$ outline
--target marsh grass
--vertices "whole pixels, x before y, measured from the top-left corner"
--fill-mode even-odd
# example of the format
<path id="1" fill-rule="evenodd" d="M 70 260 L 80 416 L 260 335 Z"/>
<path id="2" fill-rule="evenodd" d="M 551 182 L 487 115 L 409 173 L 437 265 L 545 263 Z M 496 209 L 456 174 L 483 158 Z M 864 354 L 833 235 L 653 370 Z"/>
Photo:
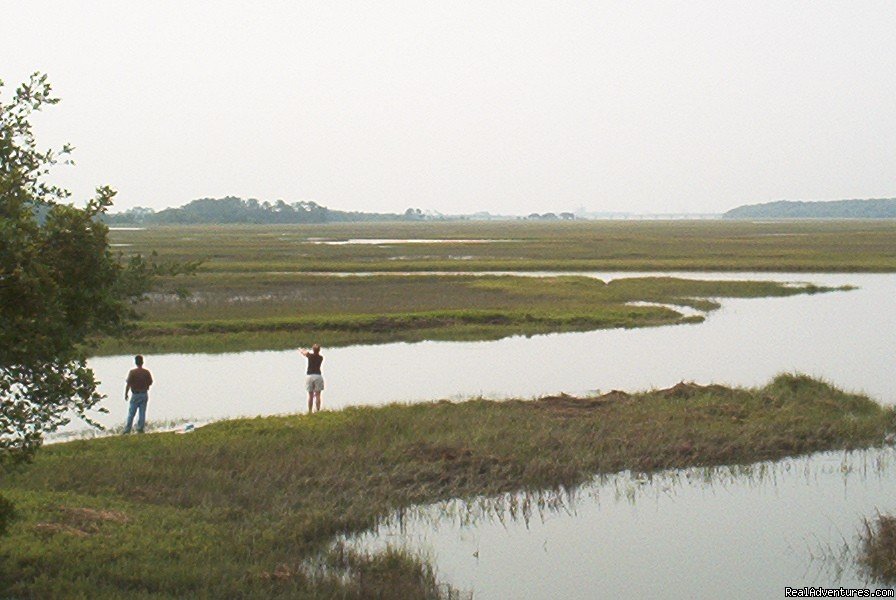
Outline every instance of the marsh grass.
<path id="1" fill-rule="evenodd" d="M 685 317 L 669 305 L 708 311 L 718 308 L 716 298 L 785 296 L 831 290 L 814 286 L 795 286 L 773 282 L 729 281 L 703 281 L 658 277 L 617 279 L 607 283 L 593 278 L 572 276 L 546 277 L 439 275 L 345 277 L 293 274 L 268 275 L 230 274 L 225 277 L 205 274 L 194 280 L 192 296 L 153 296 L 143 307 L 145 318 L 129 338 L 100 340 L 96 354 L 128 353 L 137 344 L 144 353 L 294 348 L 297 339 L 313 339 L 327 346 L 398 341 L 492 339 L 508 336 L 619 327 L 638 327 L 699 322 L 700 316 Z"/>
<path id="2" fill-rule="evenodd" d="M 111 232 L 112 241 L 125 253 L 158 252 L 160 260 L 203 261 L 196 276 L 163 280 L 158 291 L 139 307 L 145 320 L 129 338 L 97 340 L 90 351 L 96 354 L 130 353 L 137 344 L 145 352 L 214 352 L 295 347 L 297 339 L 312 338 L 327 346 L 398 341 L 496 339 L 506 336 L 617 327 L 636 327 L 700 321 L 698 315 L 685 318 L 667 307 L 629 306 L 630 302 L 650 302 L 709 311 L 719 306 L 714 298 L 767 296 L 818 291 L 822 289 L 785 290 L 783 283 L 699 282 L 659 278 L 604 282 L 576 277 L 532 278 L 465 275 L 461 272 L 505 271 L 684 270 L 817 271 L 896 271 L 896 222 L 878 221 L 758 223 L 721 221 L 701 222 L 581 222 L 543 223 L 523 222 L 446 222 L 301 225 L 174 226 Z M 320 240 L 387 239 L 388 243 L 331 245 L 316 243 Z M 385 275 L 381 272 L 415 272 L 446 271 L 456 275 Z M 368 275 L 353 277 L 314 276 L 308 272 Z M 434 243 L 404 243 L 400 240 L 430 239 Z M 486 243 L 468 243 L 463 240 L 492 240 Z"/>
<path id="3" fill-rule="evenodd" d="M 223 273 L 277 271 L 367 272 L 371 271 L 618 270 L 866 271 L 896 271 L 896 221 L 846 221 L 746 222 L 726 221 L 591 221 L 556 223 L 518 222 L 374 223 L 278 226 L 247 225 L 153 227 L 138 231 L 112 231 L 112 242 L 130 244 L 121 250 L 146 253 L 156 249 L 163 259 L 187 260 L 204 259 L 203 270 Z M 313 238 L 422 239 L 442 240 L 431 244 L 327 245 L 312 243 Z M 492 243 L 472 244 L 452 241 L 489 239 Z"/>
<path id="4" fill-rule="evenodd" d="M 896 583 L 896 517 L 889 515 L 878 515 L 874 520 L 865 520 L 862 538 L 862 550 L 860 556 L 860 561 L 875 580 L 891 585 Z"/>
<path id="5" fill-rule="evenodd" d="M 332 555 L 334 539 L 371 529 L 401 508 L 453 498 L 493 496 L 515 491 L 574 487 L 597 475 L 629 470 L 644 472 L 676 467 L 746 463 L 823 450 L 865 447 L 879 443 L 894 426 L 894 411 L 803 376 L 783 375 L 761 388 L 747 390 L 688 384 L 641 394 L 617 392 L 590 398 L 554 397 L 531 401 L 466 401 L 349 409 L 306 416 L 271 417 L 212 423 L 185 437 L 166 433 L 65 443 L 45 447 L 28 469 L 0 479 L 5 495 L 15 502 L 19 518 L 0 542 L 0 587 L 15 597 L 238 597 L 243 598 L 428 597 L 449 592 L 436 586 L 427 566 L 411 556 L 348 558 Z M 307 563 L 321 556 L 344 566 L 348 575 L 318 578 L 308 574 Z M 345 576 L 356 582 L 390 582 L 388 587 L 362 588 L 346 583 Z"/>

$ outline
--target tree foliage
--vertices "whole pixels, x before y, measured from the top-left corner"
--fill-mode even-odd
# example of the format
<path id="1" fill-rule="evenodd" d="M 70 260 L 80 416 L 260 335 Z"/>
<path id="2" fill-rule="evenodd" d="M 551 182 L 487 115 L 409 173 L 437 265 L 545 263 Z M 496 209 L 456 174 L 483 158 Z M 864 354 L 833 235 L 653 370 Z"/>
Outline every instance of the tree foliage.
<path id="1" fill-rule="evenodd" d="M 433 219 L 431 215 L 424 214 L 420 209 L 410 208 L 402 214 L 390 213 L 349 212 L 330 209 L 313 201 L 303 201 L 288 203 L 281 199 L 271 202 L 229 196 L 217 199 L 209 198 L 196 199 L 181 207 L 169 208 L 156 212 L 150 208 L 139 207 L 120 213 L 107 215 L 104 219 L 111 224 L 223 224 L 235 223 L 278 224 L 384 221 L 416 221 Z"/>
<path id="2" fill-rule="evenodd" d="M 788 201 L 784 200 L 760 204 L 740 206 L 724 213 L 723 217 L 730 219 L 755 219 L 759 218 L 770 219 L 891 219 L 896 218 L 896 198 L 889 199 L 860 199 L 829 201 Z"/>
<path id="3" fill-rule="evenodd" d="M 111 253 L 107 237 L 108 229 L 101 219 L 116 193 L 109 187 L 100 187 L 83 209 L 66 202 L 70 193 L 44 181 L 51 167 L 61 160 L 68 162 L 69 145 L 56 152 L 37 148 L 30 120 L 34 112 L 58 102 L 45 76 L 34 74 L 28 82 L 19 87 L 8 103 L 0 95 L 0 470 L 30 458 L 46 435 L 78 416 L 90 422 L 87 413 L 100 399 L 93 374 L 86 364 L 85 345 L 93 335 L 119 333 L 134 315 L 133 304 L 148 288 L 157 266 L 137 255 L 125 263 Z"/>

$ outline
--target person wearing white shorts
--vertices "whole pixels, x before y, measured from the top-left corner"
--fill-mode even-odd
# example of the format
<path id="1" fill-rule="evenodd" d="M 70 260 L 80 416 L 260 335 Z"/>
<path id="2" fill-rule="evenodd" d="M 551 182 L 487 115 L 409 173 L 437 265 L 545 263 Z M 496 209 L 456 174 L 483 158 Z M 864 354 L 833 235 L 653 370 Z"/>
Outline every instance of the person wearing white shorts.
<path id="1" fill-rule="evenodd" d="M 320 354 L 320 344 L 314 344 L 310 350 L 300 349 L 300 353 L 307 358 L 308 362 L 306 373 L 306 389 L 308 393 L 308 412 L 311 413 L 313 408 L 320 412 L 321 394 L 324 388 L 324 381 L 321 371 L 321 365 L 323 361 L 323 355 Z"/>

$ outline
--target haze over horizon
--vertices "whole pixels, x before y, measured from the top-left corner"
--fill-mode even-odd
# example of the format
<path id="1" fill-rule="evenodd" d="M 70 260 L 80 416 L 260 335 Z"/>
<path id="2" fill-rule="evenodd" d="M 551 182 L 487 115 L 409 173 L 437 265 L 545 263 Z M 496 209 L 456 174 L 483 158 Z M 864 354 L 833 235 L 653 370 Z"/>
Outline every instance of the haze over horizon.
<path id="1" fill-rule="evenodd" d="M 262 200 L 312 201 L 337 209 L 400 213 L 410 206 L 453 214 L 483 211 L 506 214 L 587 209 L 594 212 L 719 213 L 742 204 L 774 201 L 896 197 L 896 4 L 891 2 L 809 3 L 788 1 L 741 3 L 700 1 L 688 2 L 515 3 L 481 2 L 384 4 L 314 3 L 3 2 L 5 56 L 0 68 L 4 102 L 33 70 L 47 73 L 61 102 L 33 118 L 42 148 L 74 144 L 76 167 L 57 167 L 54 178 L 81 201 L 104 183 L 120 190 L 114 212 L 142 205 L 160 210 L 202 197 L 237 196 Z"/>

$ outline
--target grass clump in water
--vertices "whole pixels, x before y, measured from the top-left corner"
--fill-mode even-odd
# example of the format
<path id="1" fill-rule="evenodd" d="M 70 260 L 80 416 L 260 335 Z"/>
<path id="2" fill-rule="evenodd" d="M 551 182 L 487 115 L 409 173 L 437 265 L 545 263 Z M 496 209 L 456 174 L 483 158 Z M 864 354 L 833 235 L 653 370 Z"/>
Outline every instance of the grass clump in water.
<path id="1" fill-rule="evenodd" d="M 409 556 L 345 557 L 331 544 L 340 536 L 366 531 L 402 508 L 449 499 L 575 486 L 598 474 L 752 462 L 823 450 L 865 447 L 879 443 L 894 426 L 894 410 L 802 376 L 782 375 L 763 388 L 747 389 L 681 384 L 669 389 L 635 394 L 617 392 L 586 398 L 559 396 L 536 400 L 441 402 L 229 421 L 208 425 L 188 435 L 158 434 L 71 442 L 46 447 L 26 470 L 0 478 L 5 496 L 15 502 L 19 516 L 0 543 L 0 588 L 15 597 L 188 597 L 293 598 L 432 597 L 450 592 L 438 586 L 427 565 Z M 309 572 L 308 564 L 322 561 L 334 568 Z"/>
<path id="2" fill-rule="evenodd" d="M 873 522 L 866 520 L 862 543 L 862 552 L 859 559 L 873 578 L 887 584 L 896 583 L 896 517 L 889 515 L 879 515 Z"/>

